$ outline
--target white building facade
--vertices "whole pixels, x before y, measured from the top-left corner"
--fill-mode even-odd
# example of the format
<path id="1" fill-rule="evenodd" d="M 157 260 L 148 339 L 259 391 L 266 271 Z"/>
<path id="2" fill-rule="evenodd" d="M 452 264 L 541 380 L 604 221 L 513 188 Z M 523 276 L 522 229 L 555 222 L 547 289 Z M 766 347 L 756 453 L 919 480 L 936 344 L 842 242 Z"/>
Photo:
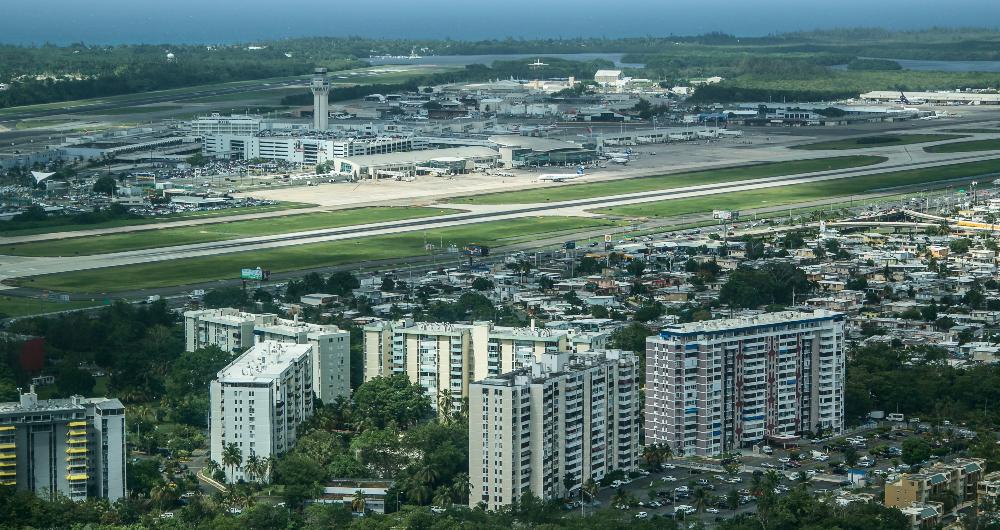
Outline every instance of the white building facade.
<path id="1" fill-rule="evenodd" d="M 185 340 L 187 352 L 214 344 L 227 352 L 242 353 L 255 344 L 264 341 L 275 341 L 314 345 L 311 353 L 313 381 L 312 387 L 317 397 L 325 403 L 331 403 L 339 397 L 350 398 L 350 333 L 333 325 L 322 325 L 281 318 L 273 314 L 261 314 L 245 313 L 232 308 L 185 311 Z"/>
<path id="2" fill-rule="evenodd" d="M 30 491 L 43 498 L 63 495 L 75 501 L 81 501 L 91 497 L 107 499 L 113 502 L 126 496 L 126 434 L 124 405 L 117 399 L 72 397 L 68 399 L 39 400 L 33 388 L 20 396 L 19 402 L 0 403 L 0 485 L 13 487 L 22 491 Z"/>
<path id="3" fill-rule="evenodd" d="M 713 455 L 770 441 L 779 441 L 821 428 L 828 432 L 841 432 L 844 419 L 844 315 L 817 309 L 814 313 L 780 312 L 745 318 L 725 319 L 669 326 L 647 340 L 645 424 L 645 444 L 667 443 L 677 455 Z"/>
<path id="4" fill-rule="evenodd" d="M 592 479 L 597 481 L 614 470 L 634 470 L 639 456 L 639 408 L 638 359 L 632 352 L 596 351 L 583 354 L 556 353 L 543 355 L 541 360 L 528 367 L 474 382 L 469 395 L 469 448 L 470 506 L 485 505 L 486 509 L 495 510 L 510 504 L 529 491 L 541 499 L 561 498 Z"/>
<path id="5" fill-rule="evenodd" d="M 256 345 L 218 373 L 217 379 L 210 383 L 210 458 L 224 468 L 228 482 L 253 481 L 258 477 L 249 476 L 241 466 L 224 466 L 223 454 L 228 445 L 235 445 L 244 464 L 253 454 L 258 458 L 278 457 L 294 447 L 297 437 L 297 427 L 313 413 L 311 345 L 266 341 Z"/>

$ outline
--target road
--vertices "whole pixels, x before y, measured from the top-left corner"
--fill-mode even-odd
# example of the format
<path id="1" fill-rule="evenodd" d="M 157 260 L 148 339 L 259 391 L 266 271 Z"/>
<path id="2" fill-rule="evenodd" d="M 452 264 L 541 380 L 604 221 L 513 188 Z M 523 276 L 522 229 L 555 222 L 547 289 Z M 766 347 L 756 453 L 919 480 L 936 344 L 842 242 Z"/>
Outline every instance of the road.
<path id="1" fill-rule="evenodd" d="M 795 184 L 824 181 L 877 174 L 904 169 L 928 168 L 966 162 L 999 159 L 1000 153 L 935 158 L 928 161 L 893 163 L 874 167 L 828 171 L 692 186 L 655 191 L 532 205 L 464 205 L 470 212 L 423 218 L 406 221 L 379 223 L 215 242 L 87 256 L 77 256 L 72 259 L 4 256 L 0 260 L 0 281 L 23 277 L 107 267 L 213 255 L 392 234 L 543 215 L 585 215 L 588 208 L 616 206 L 685 198 L 700 197 L 723 193 L 774 188 Z"/>

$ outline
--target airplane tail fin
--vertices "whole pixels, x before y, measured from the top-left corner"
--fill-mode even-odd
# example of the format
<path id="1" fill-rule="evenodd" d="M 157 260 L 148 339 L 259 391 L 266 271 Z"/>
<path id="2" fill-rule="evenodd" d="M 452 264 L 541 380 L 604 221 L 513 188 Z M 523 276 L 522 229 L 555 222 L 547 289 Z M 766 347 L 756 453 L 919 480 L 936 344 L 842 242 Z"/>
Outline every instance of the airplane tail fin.
<path id="1" fill-rule="evenodd" d="M 583 166 L 579 166 L 577 169 L 576 173 L 579 175 L 583 175 L 585 171 L 585 169 Z"/>

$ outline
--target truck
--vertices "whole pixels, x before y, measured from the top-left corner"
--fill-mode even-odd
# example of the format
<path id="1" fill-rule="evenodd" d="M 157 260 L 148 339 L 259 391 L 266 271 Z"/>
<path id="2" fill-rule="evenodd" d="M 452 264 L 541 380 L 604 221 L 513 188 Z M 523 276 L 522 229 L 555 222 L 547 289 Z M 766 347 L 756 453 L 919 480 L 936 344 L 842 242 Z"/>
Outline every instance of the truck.
<path id="1" fill-rule="evenodd" d="M 151 295 L 146 298 L 146 299 L 145 303 L 150 304 L 158 301 L 162 299 L 160 295 Z"/>
<path id="2" fill-rule="evenodd" d="M 904 414 L 900 413 L 891 413 L 886 416 L 887 421 L 900 422 L 904 422 L 905 418 Z"/>

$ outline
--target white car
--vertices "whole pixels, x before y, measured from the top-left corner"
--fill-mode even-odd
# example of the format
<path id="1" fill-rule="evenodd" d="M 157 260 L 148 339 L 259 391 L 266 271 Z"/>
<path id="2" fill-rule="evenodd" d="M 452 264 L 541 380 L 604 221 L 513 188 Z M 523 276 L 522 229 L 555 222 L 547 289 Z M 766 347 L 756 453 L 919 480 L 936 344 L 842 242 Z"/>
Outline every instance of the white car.
<path id="1" fill-rule="evenodd" d="M 778 458 L 778 462 L 784 464 L 788 463 L 792 460 L 788 457 L 780 457 L 782 458 Z"/>
<path id="2" fill-rule="evenodd" d="M 160 515 L 161 520 L 162 519 L 170 519 L 174 518 L 174 513 L 172 512 L 165 512 Z"/>
<path id="3" fill-rule="evenodd" d="M 677 481 L 676 477 L 667 475 L 669 476 L 665 476 L 661 477 L 661 480 L 664 481 L 669 482 L 673 482 Z"/>
<path id="4" fill-rule="evenodd" d="M 664 469 L 671 470 L 676 469 L 676 466 L 672 464 L 666 463 L 668 464 L 662 464 L 662 468 Z"/>
<path id="5" fill-rule="evenodd" d="M 635 517 L 638 519 L 647 519 L 648 517 L 648 513 L 646 512 L 640 512 L 635 515 Z"/>
<path id="6" fill-rule="evenodd" d="M 717 514 L 721 512 L 716 508 L 712 507 L 711 507 L 705 509 L 706 512 L 712 514 Z"/>

